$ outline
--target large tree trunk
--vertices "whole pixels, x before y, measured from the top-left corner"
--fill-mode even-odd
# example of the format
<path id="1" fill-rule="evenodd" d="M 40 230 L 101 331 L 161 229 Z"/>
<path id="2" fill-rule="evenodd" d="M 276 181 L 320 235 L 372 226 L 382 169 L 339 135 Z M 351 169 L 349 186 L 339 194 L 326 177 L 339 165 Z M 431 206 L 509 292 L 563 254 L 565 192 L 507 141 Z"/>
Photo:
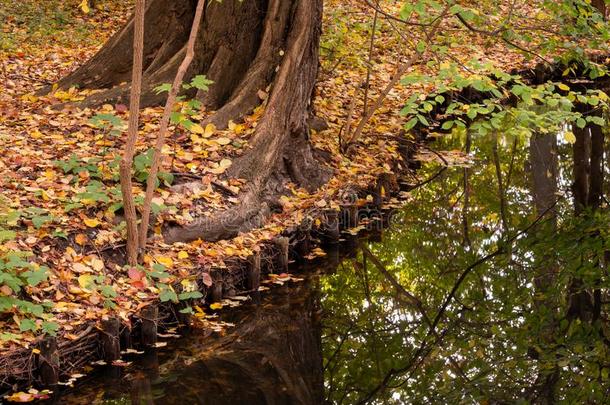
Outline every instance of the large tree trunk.
<path id="1" fill-rule="evenodd" d="M 164 236 L 168 242 L 187 241 L 200 238 L 213 241 L 228 238 L 260 224 L 285 188 L 288 181 L 309 189 L 315 189 L 328 180 L 329 172 L 318 164 L 308 141 L 310 105 L 318 70 L 319 41 L 321 30 L 322 0 L 208 0 L 203 23 L 196 47 L 196 56 L 184 80 L 205 73 L 214 83 L 208 92 L 189 95 L 202 101 L 214 113 L 206 121 L 225 128 L 229 120 L 238 120 L 253 110 L 261 102 L 259 94 L 270 86 L 265 113 L 259 122 L 251 143 L 251 150 L 235 162 L 227 176 L 245 179 L 249 182 L 241 194 L 241 204 L 215 217 L 184 227 L 167 229 Z M 159 84 L 171 82 L 184 55 L 187 37 L 193 17 L 195 0 L 150 0 L 146 11 L 144 80 L 142 102 L 144 106 L 157 105 L 164 101 L 166 94 L 158 95 L 154 90 Z M 133 29 L 131 21 L 87 63 L 60 82 L 60 87 L 107 88 L 84 101 L 85 106 L 126 100 L 129 93 L 129 84 L 125 82 L 130 75 Z"/>

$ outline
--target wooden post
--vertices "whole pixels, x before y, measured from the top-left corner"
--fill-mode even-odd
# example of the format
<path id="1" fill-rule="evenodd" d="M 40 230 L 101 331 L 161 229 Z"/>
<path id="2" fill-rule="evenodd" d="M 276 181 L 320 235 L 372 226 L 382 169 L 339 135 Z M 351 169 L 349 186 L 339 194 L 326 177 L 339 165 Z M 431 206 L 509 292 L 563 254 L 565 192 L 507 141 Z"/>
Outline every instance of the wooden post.
<path id="1" fill-rule="evenodd" d="M 359 207 L 354 204 L 347 206 L 343 208 L 344 227 L 347 229 L 353 228 L 358 226 L 359 222 L 359 217 L 358 219 L 359 211 Z"/>
<path id="2" fill-rule="evenodd" d="M 142 309 L 141 316 L 142 321 L 141 334 L 141 341 L 142 345 L 147 347 L 154 346 L 157 342 L 157 333 L 158 307 L 155 305 L 151 305 Z"/>
<path id="3" fill-rule="evenodd" d="M 125 350 L 129 349 L 133 347 L 132 337 L 131 335 L 132 329 L 130 325 L 124 325 L 120 333 L 120 346 L 121 350 Z"/>
<path id="4" fill-rule="evenodd" d="M 310 241 L 311 241 L 310 231 L 305 230 L 307 231 L 303 231 L 298 240 L 298 242 L 296 246 L 296 252 L 300 258 L 303 258 L 308 255 L 311 249 L 311 245 Z"/>
<path id="5" fill-rule="evenodd" d="M 289 264 L 289 238 L 285 237 L 280 237 L 275 240 L 275 243 L 279 250 L 280 251 L 279 256 L 279 264 L 283 272 L 288 272 Z"/>
<path id="6" fill-rule="evenodd" d="M 256 252 L 253 256 L 250 257 L 250 268 L 248 273 L 247 284 L 247 289 L 251 291 L 258 291 L 260 286 L 261 266 L 261 256 L 260 252 Z"/>
<path id="7" fill-rule="evenodd" d="M 45 386 L 54 386 L 58 384 L 59 380 L 59 373 L 60 363 L 57 340 L 55 337 L 47 337 L 39 343 L 38 348 L 40 351 L 38 358 L 38 368 L 40 375 L 42 384 Z"/>
<path id="8" fill-rule="evenodd" d="M 184 313 L 180 312 L 182 309 L 186 309 L 184 305 L 177 305 L 174 307 L 174 311 L 176 311 L 176 316 L 178 321 L 180 325 L 189 329 L 192 323 L 192 315 L 188 313 Z"/>
<path id="9" fill-rule="evenodd" d="M 234 297 L 237 293 L 235 286 L 235 277 L 232 275 L 228 275 L 225 280 L 225 284 L 226 288 L 225 288 L 223 293 L 223 297 L 228 298 Z"/>
<path id="10" fill-rule="evenodd" d="M 334 210 L 330 210 L 326 212 L 325 218 L 324 231 L 324 236 L 331 242 L 338 243 L 340 236 L 340 228 L 339 213 Z"/>
<path id="11" fill-rule="evenodd" d="M 222 301 L 222 283 L 220 280 L 216 280 L 212 286 L 212 293 L 210 297 L 212 300 L 212 302 L 218 302 Z"/>
<path id="12" fill-rule="evenodd" d="M 101 321 L 101 343 L 104 361 L 110 364 L 114 361 L 120 359 L 120 322 L 118 318 L 109 318 L 111 319 Z"/>
<path id="13" fill-rule="evenodd" d="M 377 209 L 381 209 L 384 201 L 385 197 L 387 191 L 386 180 L 385 176 L 383 174 L 378 178 L 377 183 L 375 188 L 375 192 L 373 196 L 374 198 L 374 204 Z"/>

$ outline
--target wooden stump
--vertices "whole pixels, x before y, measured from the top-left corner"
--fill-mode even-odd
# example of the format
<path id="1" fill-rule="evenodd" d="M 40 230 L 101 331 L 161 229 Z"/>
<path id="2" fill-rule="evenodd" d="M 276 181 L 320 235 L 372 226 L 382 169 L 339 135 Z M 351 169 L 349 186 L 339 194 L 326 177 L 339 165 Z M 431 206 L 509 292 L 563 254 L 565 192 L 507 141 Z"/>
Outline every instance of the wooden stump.
<path id="1" fill-rule="evenodd" d="M 250 259 L 250 268 L 248 273 L 247 282 L 247 289 L 251 291 L 256 291 L 260 288 L 261 265 L 261 256 L 260 252 L 256 252 Z"/>
<path id="2" fill-rule="evenodd" d="M 332 210 L 330 210 L 325 213 L 325 222 L 322 229 L 324 237 L 326 238 L 328 242 L 334 243 L 338 243 L 340 238 L 340 225 L 339 212 Z"/>
<path id="3" fill-rule="evenodd" d="M 214 302 L 219 302 L 222 300 L 223 296 L 223 288 L 221 280 L 215 280 L 211 290 L 211 301 Z"/>
<path id="4" fill-rule="evenodd" d="M 279 250 L 279 263 L 280 267 L 283 272 L 288 272 L 289 264 L 289 238 L 285 237 L 280 237 L 275 240 L 275 243 Z"/>
<path id="5" fill-rule="evenodd" d="M 157 342 L 157 338 L 158 328 L 157 324 L 158 318 L 158 308 L 155 304 L 142 309 L 141 316 L 142 321 L 141 336 L 141 342 L 143 346 L 148 347 L 154 346 Z"/>
<path id="6" fill-rule="evenodd" d="M 104 361 L 110 364 L 114 361 L 120 359 L 120 322 L 118 318 L 112 318 L 107 320 L 102 320 L 101 325 L 100 337 L 103 356 Z"/>
<path id="7" fill-rule="evenodd" d="M 133 347 L 132 334 L 132 330 L 131 326 L 127 325 L 124 325 L 120 333 L 120 346 L 121 350 L 125 350 L 129 349 Z"/>
<path id="8" fill-rule="evenodd" d="M 39 343 L 38 348 L 41 352 L 38 356 L 38 369 L 41 379 L 41 383 L 45 386 L 54 386 L 58 384 L 59 380 L 59 375 L 60 363 L 57 340 L 55 337 L 47 337 Z"/>

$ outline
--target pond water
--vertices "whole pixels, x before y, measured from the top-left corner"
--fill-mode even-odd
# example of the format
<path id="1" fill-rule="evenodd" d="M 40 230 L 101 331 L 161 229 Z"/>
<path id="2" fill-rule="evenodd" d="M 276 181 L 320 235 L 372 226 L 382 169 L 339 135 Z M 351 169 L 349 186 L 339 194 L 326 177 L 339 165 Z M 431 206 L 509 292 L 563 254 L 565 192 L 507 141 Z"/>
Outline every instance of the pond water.
<path id="1" fill-rule="evenodd" d="M 173 341 L 161 351 L 136 357 L 131 367 L 94 373 L 54 400 L 62 404 L 206 404 L 509 403 L 604 403 L 610 396 L 610 362 L 606 294 L 608 282 L 605 266 L 609 225 L 604 202 L 576 217 L 572 194 L 575 172 L 572 163 L 573 146 L 560 135 L 533 136 L 532 141 L 500 135 L 483 140 L 446 137 L 436 142 L 434 149 L 454 151 L 446 156 L 450 167 L 444 167 L 434 154 L 426 154 L 420 176 L 432 180 L 411 191 L 407 205 L 391 214 L 391 227 L 367 239 L 353 239 L 339 247 L 327 249 L 328 257 L 294 272 L 305 279 L 279 287 L 222 316 L 236 325 L 223 335 L 199 336 L 195 333 Z M 467 143 L 472 164 L 451 165 L 458 153 Z M 589 175 L 590 190 L 596 186 Z M 597 163 L 589 163 L 589 174 Z"/>

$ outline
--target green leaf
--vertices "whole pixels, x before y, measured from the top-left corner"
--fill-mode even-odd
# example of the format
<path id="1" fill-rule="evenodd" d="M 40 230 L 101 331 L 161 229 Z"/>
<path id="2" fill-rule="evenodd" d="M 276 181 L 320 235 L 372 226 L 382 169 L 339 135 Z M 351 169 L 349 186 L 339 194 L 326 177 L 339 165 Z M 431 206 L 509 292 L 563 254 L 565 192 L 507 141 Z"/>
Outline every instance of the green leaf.
<path id="1" fill-rule="evenodd" d="M 179 302 L 178 297 L 176 293 L 170 286 L 163 284 L 161 284 L 161 290 L 159 296 L 160 300 L 163 302 Z"/>
<path id="2" fill-rule="evenodd" d="M 35 228 L 39 229 L 46 224 L 53 221 L 53 217 L 49 216 L 50 215 L 46 215 L 44 216 L 36 216 L 32 217 L 32 222 Z"/>
<path id="3" fill-rule="evenodd" d="M 42 330 L 47 334 L 53 336 L 55 336 L 59 328 L 58 324 L 54 322 L 47 321 L 42 323 Z"/>
<path id="4" fill-rule="evenodd" d="M 207 79 L 205 75 L 196 75 L 191 82 L 191 86 L 196 88 L 200 90 L 206 91 L 209 89 L 209 85 L 213 84 L 215 82 Z"/>
<path id="5" fill-rule="evenodd" d="M 417 118 L 421 124 L 423 124 L 425 126 L 429 126 L 429 122 L 427 120 L 423 115 L 419 114 L 418 113 Z"/>
<path id="6" fill-rule="evenodd" d="M 158 94 L 160 94 L 164 92 L 168 92 L 171 91 L 172 85 L 168 83 L 167 83 L 159 85 L 153 90 Z"/>
<path id="7" fill-rule="evenodd" d="M 26 318 L 20 321 L 19 326 L 20 331 L 24 332 L 29 331 L 35 331 L 39 328 L 35 321 Z"/>
<path id="8" fill-rule="evenodd" d="M 117 293 L 113 287 L 109 285 L 104 285 L 100 287 L 100 291 L 104 297 L 109 298 L 115 298 L 117 295 Z"/>
<path id="9" fill-rule="evenodd" d="M 417 118 L 413 118 L 409 120 L 405 126 L 405 130 L 407 130 L 407 131 L 413 128 L 417 125 L 418 121 L 418 119 Z"/>
<path id="10" fill-rule="evenodd" d="M 202 298 L 203 296 L 203 294 L 201 292 L 197 291 L 193 291 L 191 292 L 185 292 L 180 294 L 179 297 L 180 300 L 197 299 Z"/>
<path id="11" fill-rule="evenodd" d="M 179 311 L 180 313 L 185 314 L 194 314 L 193 308 L 189 306 Z"/>
<path id="12" fill-rule="evenodd" d="M 446 121 L 443 123 L 441 128 L 444 130 L 449 130 L 454 126 L 455 122 L 452 120 L 448 121 Z"/>
<path id="13" fill-rule="evenodd" d="M 40 267 L 40 268 L 33 270 L 28 271 L 23 274 L 29 286 L 36 286 L 42 282 L 48 279 L 48 267 Z"/>
<path id="14" fill-rule="evenodd" d="M 3 243 L 7 241 L 12 240 L 16 237 L 16 232 L 8 230 L 0 230 L 0 243 Z"/>

